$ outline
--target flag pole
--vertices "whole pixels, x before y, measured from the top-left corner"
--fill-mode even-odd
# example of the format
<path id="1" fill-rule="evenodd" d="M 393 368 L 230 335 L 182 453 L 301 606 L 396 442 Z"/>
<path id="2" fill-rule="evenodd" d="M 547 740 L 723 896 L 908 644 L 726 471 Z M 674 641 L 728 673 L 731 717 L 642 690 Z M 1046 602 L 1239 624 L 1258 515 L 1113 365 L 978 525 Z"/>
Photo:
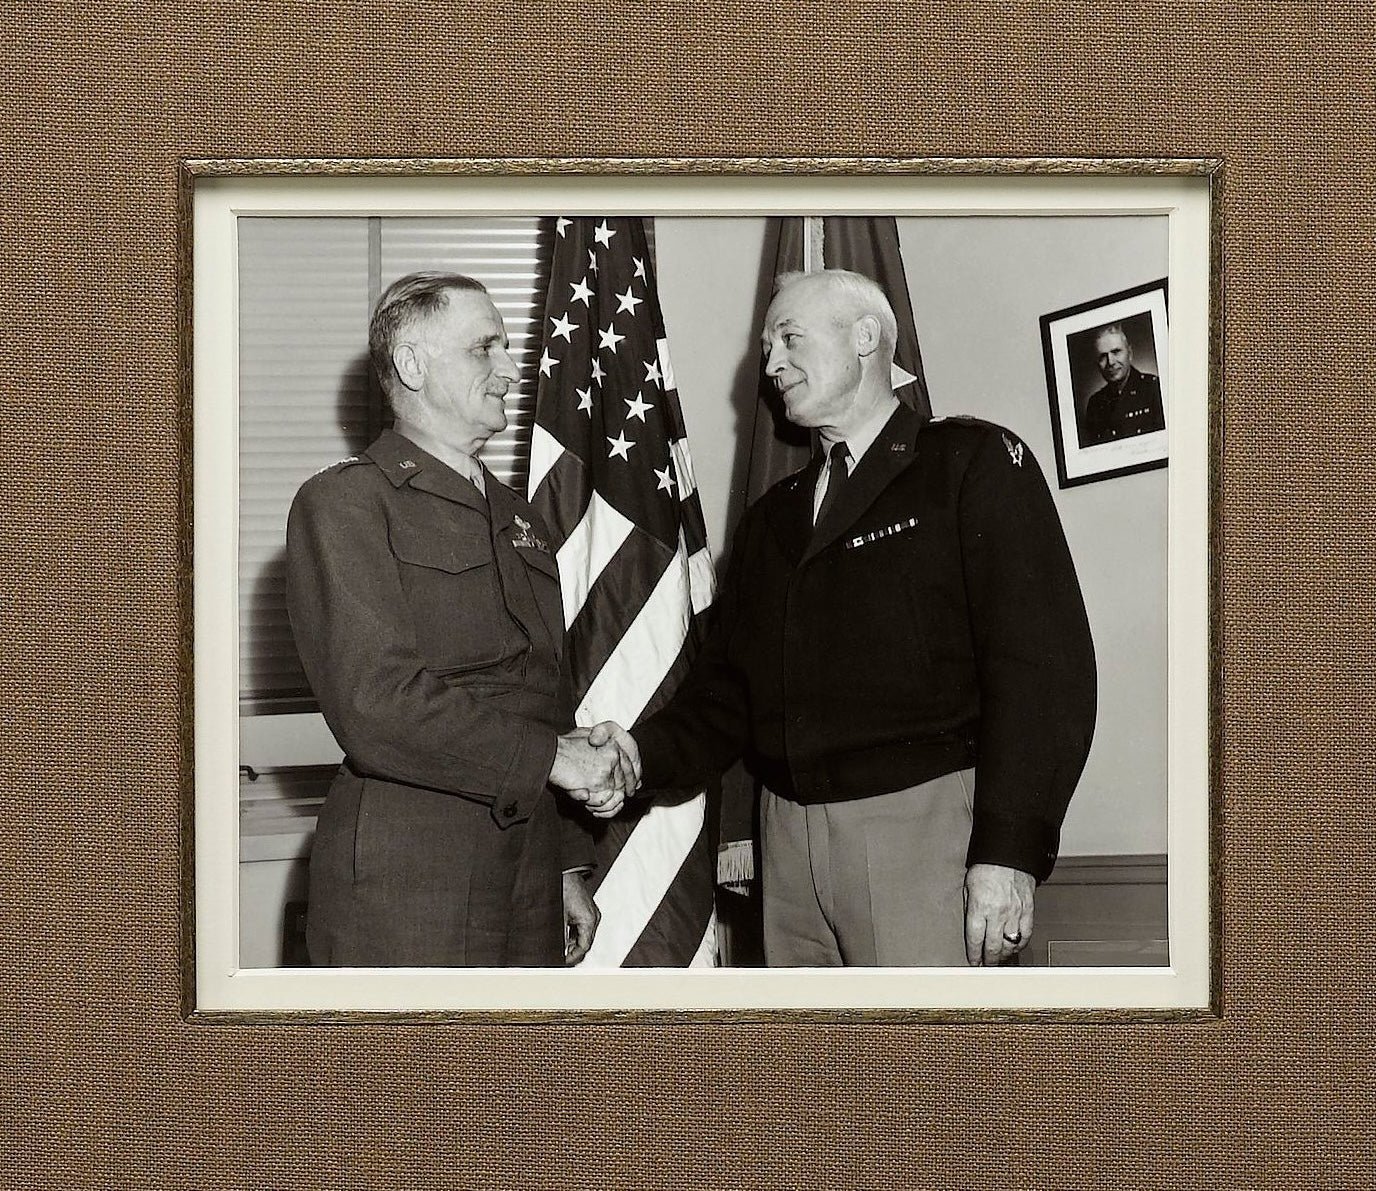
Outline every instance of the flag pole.
<path id="1" fill-rule="evenodd" d="M 824 266 L 824 219 L 820 216 L 810 215 L 803 217 L 803 272 L 808 273 L 822 270 Z"/>

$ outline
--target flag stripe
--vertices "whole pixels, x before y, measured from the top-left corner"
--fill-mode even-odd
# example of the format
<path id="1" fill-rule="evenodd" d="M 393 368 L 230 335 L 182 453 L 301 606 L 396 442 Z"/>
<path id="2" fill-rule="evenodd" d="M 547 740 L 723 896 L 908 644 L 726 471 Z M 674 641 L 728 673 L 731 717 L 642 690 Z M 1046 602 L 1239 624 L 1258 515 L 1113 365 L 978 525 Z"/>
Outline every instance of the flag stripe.
<path id="1" fill-rule="evenodd" d="M 587 470 L 583 462 L 570 452 L 563 452 L 548 471 L 544 483 L 530 500 L 545 518 L 556 554 L 562 545 L 565 537 L 580 521 L 590 493 Z"/>
<path id="2" fill-rule="evenodd" d="M 705 966 L 704 959 L 698 955 L 707 936 L 711 935 L 713 946 L 708 959 L 715 961 L 715 932 L 714 897 L 711 884 L 700 879 L 704 866 L 710 874 L 708 831 L 705 820 L 692 843 L 689 854 L 679 867 L 658 909 L 651 917 L 622 962 L 625 967 L 667 966 L 684 963 L 684 956 L 690 954 L 689 966 Z M 694 941 L 698 941 L 698 947 L 689 952 Z M 696 801 L 703 803 L 705 796 L 698 795 Z"/>
<path id="3" fill-rule="evenodd" d="M 696 491 L 696 482 L 686 439 L 678 438 L 670 443 L 671 456 L 674 463 L 680 501 L 687 501 Z"/>
<path id="4" fill-rule="evenodd" d="M 580 701 L 575 718 L 578 724 L 588 726 L 609 718 L 625 726 L 635 723 L 679 654 L 689 631 L 687 560 L 676 556 L 623 638 L 621 646 L 601 668 Z"/>
<path id="5" fill-rule="evenodd" d="M 717 967 L 717 923 L 715 912 L 709 916 L 707 927 L 703 933 L 701 941 L 693 957 L 689 963 L 689 967 Z"/>
<path id="6" fill-rule="evenodd" d="M 705 618 L 700 615 L 693 617 L 682 649 L 642 711 L 642 718 L 647 718 L 657 712 L 667 703 L 690 670 L 700 642 L 705 634 Z"/>
<path id="7" fill-rule="evenodd" d="M 528 499 L 534 502 L 536 492 L 544 482 L 550 471 L 564 454 L 566 449 L 547 428 L 537 422 L 532 428 L 528 468 L 527 489 Z"/>
<path id="8" fill-rule="evenodd" d="M 710 553 L 705 547 L 692 553 L 688 560 L 690 601 L 692 611 L 696 615 L 706 610 L 713 603 L 715 596 L 715 575 Z"/>
<path id="9" fill-rule="evenodd" d="M 635 528 L 633 523 L 594 492 L 584 515 L 568 538 L 557 551 L 563 600 L 565 624 L 572 625 L 577 618 L 592 586 Z"/>
<path id="10" fill-rule="evenodd" d="M 664 899 L 705 825 L 705 797 L 701 795 L 677 805 L 657 804 L 639 819 L 595 893 L 595 900 L 604 914 L 584 964 L 590 966 L 621 966 L 639 939 L 657 908 Z"/>
<path id="11" fill-rule="evenodd" d="M 677 390 L 676 382 L 669 350 L 667 338 L 661 337 L 656 340 L 656 348 L 662 376 L 662 387 L 666 390 Z"/>
<path id="12" fill-rule="evenodd" d="M 675 558 L 657 539 L 636 529 L 630 533 L 588 594 L 576 619 L 567 630 L 566 645 L 571 690 L 576 702 L 581 701 L 591 683 L 617 650 L 623 648 L 623 639 Z"/>

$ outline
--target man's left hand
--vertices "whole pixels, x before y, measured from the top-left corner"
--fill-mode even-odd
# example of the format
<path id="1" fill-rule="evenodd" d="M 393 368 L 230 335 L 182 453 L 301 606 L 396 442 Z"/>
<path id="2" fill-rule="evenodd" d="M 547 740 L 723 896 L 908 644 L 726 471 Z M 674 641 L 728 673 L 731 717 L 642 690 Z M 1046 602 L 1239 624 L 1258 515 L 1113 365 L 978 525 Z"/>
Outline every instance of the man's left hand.
<path id="1" fill-rule="evenodd" d="M 968 869 L 965 884 L 965 936 L 967 959 L 972 966 L 995 966 L 1010 959 L 1026 947 L 1032 932 L 1035 881 L 1031 874 L 1006 866 L 991 864 L 974 864 Z"/>
<path id="2" fill-rule="evenodd" d="M 601 915 L 587 886 L 584 873 L 577 871 L 563 873 L 563 907 L 566 936 L 565 966 L 573 966 L 582 961 L 592 944 Z"/>

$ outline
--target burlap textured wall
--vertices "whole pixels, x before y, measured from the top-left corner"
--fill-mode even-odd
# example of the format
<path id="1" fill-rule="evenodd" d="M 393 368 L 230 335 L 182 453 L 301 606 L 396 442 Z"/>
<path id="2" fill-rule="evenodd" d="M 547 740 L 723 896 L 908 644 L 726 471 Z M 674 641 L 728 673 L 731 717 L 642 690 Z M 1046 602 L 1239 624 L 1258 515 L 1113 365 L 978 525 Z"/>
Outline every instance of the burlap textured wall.
<path id="1" fill-rule="evenodd" d="M 1372 1174 L 1372 789 L 1372 505 L 1376 495 L 1372 186 L 1376 107 L 1369 13 L 1362 4 L 1274 4 L 1224 11 L 1166 0 L 1117 7 L 1071 3 L 725 2 L 498 5 L 78 3 L 31 0 L 8 14 L 0 67 L 3 473 L 0 745 L 9 822 L 0 837 L 0 1182 L 12 1187 L 1199 1187 L 1364 1185 Z M 182 156 L 875 154 L 1220 156 L 1226 159 L 1223 794 L 1225 1018 L 1184 1025 L 837 1025 L 209 1027 L 179 1020 L 178 968 L 175 172 Z"/>

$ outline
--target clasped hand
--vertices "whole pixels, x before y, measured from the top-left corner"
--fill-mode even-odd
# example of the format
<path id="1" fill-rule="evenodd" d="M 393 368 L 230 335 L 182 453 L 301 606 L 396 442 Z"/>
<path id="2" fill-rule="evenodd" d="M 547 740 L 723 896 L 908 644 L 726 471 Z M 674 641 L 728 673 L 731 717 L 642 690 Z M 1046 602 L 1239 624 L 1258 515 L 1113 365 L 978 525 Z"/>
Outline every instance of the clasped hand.
<path id="1" fill-rule="evenodd" d="M 591 728 L 578 728 L 558 738 L 555 761 L 550 773 L 549 782 L 565 789 L 574 800 L 584 804 L 592 815 L 599 818 L 611 818 L 621 810 L 627 798 L 638 788 L 641 778 L 641 763 L 638 748 L 631 734 L 615 722 L 606 721 Z"/>

